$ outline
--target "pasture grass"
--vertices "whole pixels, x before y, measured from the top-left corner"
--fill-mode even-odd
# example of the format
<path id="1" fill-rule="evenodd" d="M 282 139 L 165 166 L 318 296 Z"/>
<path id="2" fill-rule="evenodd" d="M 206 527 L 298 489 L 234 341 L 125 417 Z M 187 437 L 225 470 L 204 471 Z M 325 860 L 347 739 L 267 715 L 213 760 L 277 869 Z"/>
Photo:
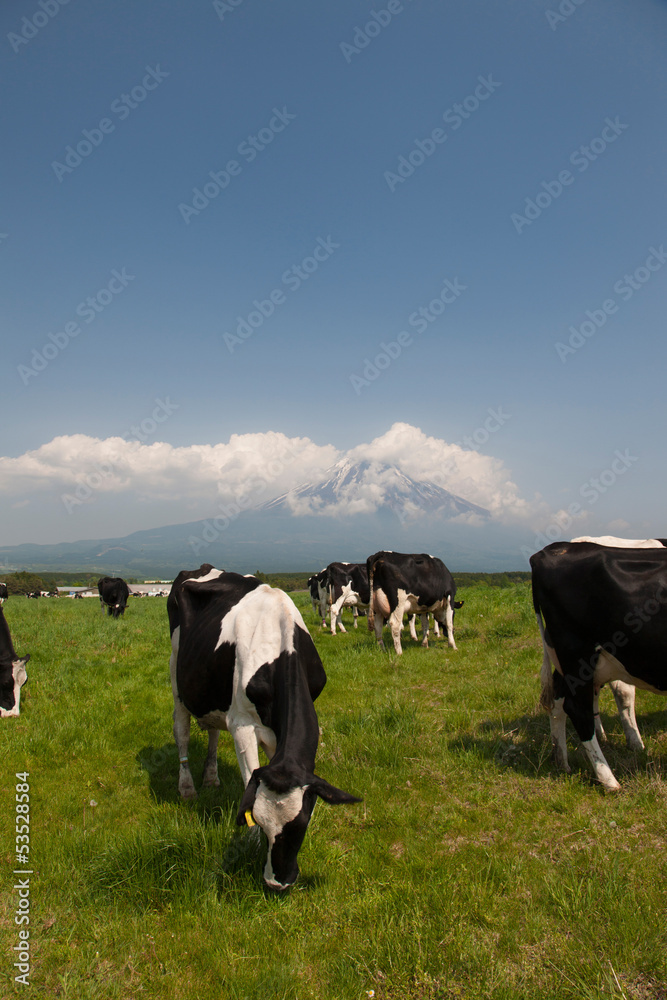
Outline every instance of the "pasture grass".
<path id="1" fill-rule="evenodd" d="M 667 741 L 663 701 L 638 691 L 636 715 L 648 750 L 640 754 L 627 750 L 610 694 L 601 698 L 609 761 L 623 787 L 613 796 L 596 787 L 569 727 L 571 776 L 556 772 L 550 759 L 548 719 L 537 711 L 541 652 L 527 583 L 502 589 L 481 584 L 460 591 L 466 602 L 455 618 L 457 653 L 438 638 L 425 651 L 404 632 L 403 657 L 380 653 L 362 618 L 358 629 L 333 637 L 314 619 L 307 594 L 293 594 L 316 641 L 329 680 L 316 705 L 322 730 L 316 770 L 329 781 L 364 798 L 361 804 L 336 807 L 318 803 L 299 857 L 301 877 L 288 896 L 266 896 L 260 881 L 266 852 L 259 831 L 235 827 L 242 787 L 230 736 L 221 734 L 219 751 L 221 788 L 203 790 L 194 804 L 181 803 L 177 791 L 178 760 L 172 738 L 166 599 L 131 600 L 123 620 L 103 617 L 97 601 L 10 599 L 4 607 L 18 653 L 32 653 L 20 718 L 1 722 L 4 891 L 0 905 L 4 961 L 0 970 L 0 994 L 98 1000 L 138 998 L 252 1000 L 440 1000 L 539 998 L 638 1000 L 667 998 L 665 847 Z M 18 942 L 14 877 L 14 773 L 30 771 L 31 834 L 30 987 L 14 983 L 12 948 Z M 206 750 L 206 736 L 193 727 L 190 765 L 199 788 Z"/>

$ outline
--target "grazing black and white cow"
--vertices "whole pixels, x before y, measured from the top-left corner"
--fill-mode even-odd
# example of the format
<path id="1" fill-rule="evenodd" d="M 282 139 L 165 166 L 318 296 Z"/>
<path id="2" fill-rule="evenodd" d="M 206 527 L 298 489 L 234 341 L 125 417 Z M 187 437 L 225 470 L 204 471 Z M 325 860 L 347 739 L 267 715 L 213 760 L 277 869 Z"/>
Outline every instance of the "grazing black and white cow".
<path id="1" fill-rule="evenodd" d="M 103 612 L 106 605 L 108 615 L 111 615 L 115 619 L 123 615 L 126 607 L 129 594 L 129 588 L 126 582 L 121 578 L 117 578 L 103 577 L 98 582 L 98 590 L 100 597 L 100 604 Z"/>
<path id="2" fill-rule="evenodd" d="M 332 634 L 336 634 L 336 626 L 343 632 L 347 632 L 342 623 L 341 615 L 343 607 L 351 607 L 357 613 L 359 608 L 367 609 L 370 602 L 370 591 L 366 563 L 361 563 L 332 562 L 326 567 L 328 591 L 328 599 L 331 605 L 330 610 L 330 621 Z M 357 628 L 357 615 L 355 615 L 353 627 Z"/>
<path id="3" fill-rule="evenodd" d="M 0 606 L 8 597 L 8 592 L 6 583 L 2 582 L 0 585 Z"/>
<path id="4" fill-rule="evenodd" d="M 551 734 L 557 763 L 567 771 L 566 718 L 570 717 L 598 781 L 610 791 L 620 787 L 603 755 L 595 729 L 595 690 L 614 679 L 661 694 L 667 694 L 667 671 L 665 664 L 667 633 L 667 548 L 605 546 L 590 542 L 556 542 L 531 556 L 534 609 L 547 655 L 543 658 L 541 703 L 550 714 Z"/>
<path id="5" fill-rule="evenodd" d="M 401 630 L 404 613 L 430 614 L 447 630 L 448 645 L 456 650 L 453 632 L 453 611 L 463 606 L 463 602 L 455 600 L 456 586 L 450 572 L 439 558 L 424 554 L 407 554 L 385 551 L 381 551 L 368 558 L 367 565 L 370 592 L 369 629 L 374 629 L 379 645 L 384 649 L 382 634 L 384 619 L 389 621 L 396 654 L 401 655 Z M 428 619 L 425 620 L 426 629 L 422 645 L 428 647 Z"/>
<path id="6" fill-rule="evenodd" d="M 19 659 L 13 646 L 9 628 L 2 609 L 0 606 L 0 718 L 11 717 L 18 717 L 20 709 L 20 691 L 27 678 L 27 673 L 25 667 L 30 658 L 29 654 Z"/>
<path id="7" fill-rule="evenodd" d="M 327 574 L 327 568 L 325 567 L 318 573 L 308 579 L 308 588 L 314 613 L 320 617 L 322 622 L 322 627 L 326 627 L 326 613 L 328 597 Z"/>
<path id="8" fill-rule="evenodd" d="M 637 725 L 635 711 L 635 701 L 636 687 L 621 680 L 613 680 L 608 683 L 613 694 L 628 747 L 634 750 L 644 750 L 644 743 Z M 589 542 L 615 548 L 661 548 L 667 546 L 667 539 L 628 539 L 615 536 L 581 536 L 571 540 L 574 542 Z M 602 723 L 599 708 L 600 685 L 594 688 L 594 717 L 596 734 L 599 740 L 606 740 L 606 736 Z M 543 639 L 543 657 L 548 659 L 548 650 Z M 549 670 L 549 665 L 543 662 L 543 670 Z"/>
<path id="9" fill-rule="evenodd" d="M 217 749 L 219 733 L 223 728 L 232 733 L 245 790 L 237 816 L 237 824 L 260 825 L 268 838 L 268 853 L 263 879 L 270 889 L 286 890 L 298 876 L 297 857 L 318 795 L 331 804 L 361 801 L 314 774 L 319 725 L 313 702 L 326 684 L 326 675 L 319 656 L 298 609 L 286 594 L 254 578 L 220 571 L 205 563 L 197 571 L 182 571 L 174 582 L 167 603 L 172 643 L 170 666 L 174 703 L 174 735 L 180 758 L 179 793 L 186 799 L 197 795 L 187 761 L 191 715 L 210 736 L 203 784 L 218 786 Z M 270 762 L 260 767 L 258 747 L 262 746 Z"/>

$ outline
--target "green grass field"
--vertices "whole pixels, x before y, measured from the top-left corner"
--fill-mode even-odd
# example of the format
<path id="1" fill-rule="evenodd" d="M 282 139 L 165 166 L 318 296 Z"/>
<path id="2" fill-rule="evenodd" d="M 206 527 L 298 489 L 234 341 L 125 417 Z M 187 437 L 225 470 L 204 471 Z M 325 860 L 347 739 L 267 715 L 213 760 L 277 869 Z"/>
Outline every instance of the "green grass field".
<path id="1" fill-rule="evenodd" d="M 437 1000 L 540 998 L 655 1000 L 667 998 L 667 884 L 665 878 L 667 799 L 667 702 L 638 691 L 636 716 L 648 750 L 638 755 L 627 750 L 610 693 L 601 697 L 608 760 L 623 787 L 618 795 L 605 794 L 594 784 L 569 726 L 571 775 L 558 774 L 551 764 L 547 717 L 537 712 L 541 651 L 527 583 L 501 589 L 483 584 L 459 589 L 465 603 L 455 622 L 458 652 L 449 651 L 441 638 L 424 651 L 404 633 L 404 656 L 380 653 L 362 618 L 359 629 L 334 638 L 315 621 L 306 593 L 293 595 L 317 643 L 329 680 L 316 705 L 322 730 L 317 769 L 330 782 L 363 797 L 361 805 L 317 806 L 299 857 L 301 875 L 291 894 L 267 898 L 260 884 L 266 849 L 251 832 L 234 824 L 242 787 L 230 736 L 220 735 L 220 787 L 205 790 L 193 806 L 180 801 L 177 792 L 178 761 L 172 738 L 166 599 L 131 600 L 123 620 L 103 617 L 97 601 L 9 599 L 4 608 L 18 654 L 31 653 L 20 719 L 1 720 L 4 884 L 0 914 L 3 941 L 0 996 L 225 1000 Z M 14 983 L 18 893 L 14 886 L 15 772 L 30 772 L 30 986 Z M 193 726 L 190 767 L 199 788 L 207 737 Z"/>

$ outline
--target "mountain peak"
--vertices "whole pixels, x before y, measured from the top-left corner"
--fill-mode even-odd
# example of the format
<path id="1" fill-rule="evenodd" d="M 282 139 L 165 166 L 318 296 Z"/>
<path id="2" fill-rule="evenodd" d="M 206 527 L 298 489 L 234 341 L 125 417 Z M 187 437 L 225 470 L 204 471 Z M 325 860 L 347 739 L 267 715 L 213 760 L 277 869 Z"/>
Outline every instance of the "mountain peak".
<path id="1" fill-rule="evenodd" d="M 356 462 L 343 458 L 327 470 L 320 482 L 303 484 L 258 506 L 258 510 L 288 510 L 295 514 L 320 514 L 332 516 L 372 513 L 380 508 L 389 508 L 401 521 L 427 513 L 437 513 L 446 517 L 454 517 L 463 514 L 473 514 L 486 518 L 490 516 L 487 510 L 427 480 L 416 481 L 396 466 L 366 459 Z"/>

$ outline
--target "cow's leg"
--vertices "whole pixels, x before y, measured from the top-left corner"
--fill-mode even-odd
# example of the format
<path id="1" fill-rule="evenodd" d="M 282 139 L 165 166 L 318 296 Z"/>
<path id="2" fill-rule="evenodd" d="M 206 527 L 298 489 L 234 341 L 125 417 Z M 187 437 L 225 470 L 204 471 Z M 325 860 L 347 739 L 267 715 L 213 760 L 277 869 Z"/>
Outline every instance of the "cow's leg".
<path id="1" fill-rule="evenodd" d="M 374 617 L 374 632 L 380 648 L 386 652 L 386 648 L 384 643 L 382 634 L 385 623 L 384 617 L 377 612 Z"/>
<path id="2" fill-rule="evenodd" d="M 585 681 L 583 671 L 567 673 L 567 681 L 563 681 L 562 688 L 566 689 L 563 704 L 564 709 L 575 728 L 596 778 L 607 790 L 614 791 L 620 787 L 604 756 L 595 733 L 595 725 L 593 712 L 594 696 L 594 687 L 592 679 Z M 594 672 L 592 661 L 596 660 L 595 652 L 591 657 L 585 654 L 589 651 L 582 648 L 575 662 Z"/>
<path id="3" fill-rule="evenodd" d="M 218 767 L 217 752 L 219 737 L 219 729 L 209 729 L 208 734 L 208 751 L 204 769 L 203 786 L 210 787 L 218 787 L 220 784 L 218 773 Z"/>
<path id="4" fill-rule="evenodd" d="M 405 603 L 399 599 L 398 605 L 390 615 L 388 619 L 392 635 L 395 651 L 397 655 L 402 655 L 401 636 L 403 618 L 405 611 Z"/>
<path id="5" fill-rule="evenodd" d="M 346 631 L 342 623 L 342 610 L 343 604 L 342 599 L 331 605 L 330 614 L 331 633 L 335 636 L 337 625 L 341 632 L 345 633 Z"/>
<path id="6" fill-rule="evenodd" d="M 424 648 L 428 648 L 429 624 L 429 617 L 428 613 L 422 613 L 420 616 L 423 639 L 422 640 L 422 645 Z"/>
<path id="7" fill-rule="evenodd" d="M 445 620 L 444 624 L 447 632 L 448 646 L 456 651 L 457 648 L 454 640 L 453 627 L 453 620 L 454 612 L 451 601 L 451 596 L 447 596 L 447 605 L 445 611 Z"/>
<path id="8" fill-rule="evenodd" d="M 259 767 L 258 742 L 254 725 L 245 725 L 233 726 L 228 723 L 228 728 L 233 736 L 237 758 L 244 785 L 247 786 L 253 771 Z"/>
<path id="9" fill-rule="evenodd" d="M 418 638 L 416 630 L 416 615 L 413 614 L 408 616 L 408 624 L 411 638 L 416 642 L 418 641 Z"/>
<path id="10" fill-rule="evenodd" d="M 434 615 L 434 635 L 437 637 L 441 636 L 440 635 L 440 627 L 437 618 L 436 619 Z"/>
<path id="11" fill-rule="evenodd" d="M 564 697 L 560 697 L 555 699 L 549 714 L 550 719 L 551 737 L 556 766 L 569 773 L 571 769 L 568 763 L 567 747 L 566 740 L 566 725 L 567 717 L 564 708 Z"/>
<path id="12" fill-rule="evenodd" d="M 356 606 L 354 606 L 353 609 L 353 626 L 356 630 L 358 626 L 358 619 L 359 615 L 358 610 Z"/>
<path id="13" fill-rule="evenodd" d="M 644 750 L 644 744 L 637 725 L 635 713 L 635 687 L 620 680 L 609 682 L 617 705 L 621 722 L 628 746 L 633 750 Z"/>
<path id="14" fill-rule="evenodd" d="M 582 740 L 582 745 L 597 779 L 607 790 L 612 791 L 619 790 L 620 786 L 609 766 L 599 745 L 597 738 L 594 734 L 590 740 Z"/>
<path id="15" fill-rule="evenodd" d="M 606 741 L 606 735 L 601 720 L 599 708 L 599 695 L 601 688 L 595 685 L 594 692 L 594 701 L 593 705 L 594 717 L 595 731 L 598 741 Z"/>
<path id="16" fill-rule="evenodd" d="M 173 725 L 174 737 L 178 751 L 180 764 L 179 773 L 178 789 L 182 798 L 191 799 L 196 797 L 196 792 L 188 761 L 188 751 L 191 719 L 190 714 L 180 699 L 176 697 L 174 702 Z"/>

